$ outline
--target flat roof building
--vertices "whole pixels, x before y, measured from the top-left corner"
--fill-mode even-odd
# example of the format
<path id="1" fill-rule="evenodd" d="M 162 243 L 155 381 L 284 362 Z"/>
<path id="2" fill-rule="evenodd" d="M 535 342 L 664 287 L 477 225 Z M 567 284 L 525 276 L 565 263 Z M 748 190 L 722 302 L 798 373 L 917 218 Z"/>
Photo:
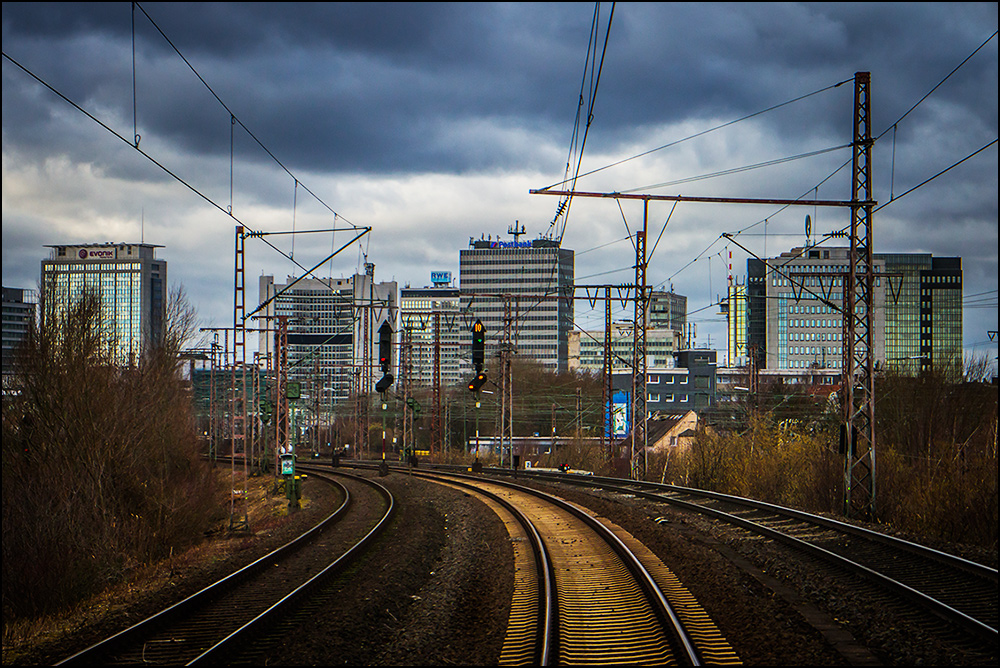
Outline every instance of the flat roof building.
<path id="1" fill-rule="evenodd" d="M 536 360 L 551 371 L 564 373 L 569 367 L 569 334 L 573 327 L 574 254 L 572 250 L 561 248 L 559 242 L 544 238 L 531 241 L 470 240 L 470 248 L 460 252 L 460 283 L 462 307 L 473 321 L 480 319 L 486 328 L 486 360 L 494 357 L 505 330 L 505 314 L 509 304 L 510 340 L 519 356 Z M 471 342 L 471 333 L 464 332 L 463 343 Z M 571 299 L 557 299 L 560 295 Z"/>
<path id="2" fill-rule="evenodd" d="M 406 376 L 411 388 L 429 388 L 433 386 L 435 359 L 438 363 L 441 385 L 445 388 L 458 384 L 464 380 L 463 374 L 472 374 L 467 351 L 463 357 L 461 345 L 464 323 L 460 310 L 461 306 L 460 289 L 451 286 L 441 282 L 430 287 L 417 288 L 405 287 L 400 290 L 400 354 L 398 358 L 398 365 L 408 364 L 406 369 L 401 368 L 398 377 L 401 383 Z"/>
<path id="3" fill-rule="evenodd" d="M 842 313 L 846 273 L 849 268 L 849 248 L 799 247 L 765 261 L 753 258 L 747 260 L 747 347 L 749 355 L 756 353 L 759 367 L 768 369 L 841 368 L 844 348 L 844 321 Z M 873 302 L 874 360 L 881 365 L 910 374 L 931 368 L 949 372 L 962 371 L 962 276 L 961 257 L 935 258 L 928 254 L 875 253 L 872 258 L 875 275 Z"/>
<path id="4" fill-rule="evenodd" d="M 4 379 L 12 373 L 18 346 L 24 341 L 36 315 L 36 306 L 38 301 L 37 290 L 3 287 L 2 292 L 2 372 Z"/>
<path id="5" fill-rule="evenodd" d="M 155 257 L 156 244 L 104 243 L 100 244 L 53 245 L 49 259 L 41 261 L 41 316 L 44 322 L 58 322 L 85 293 L 100 297 L 100 324 L 102 336 L 115 363 L 123 365 L 136 364 L 149 345 L 161 342 L 164 334 L 166 308 L 167 262 Z"/>
<path id="6" fill-rule="evenodd" d="M 279 315 L 287 317 L 287 339 L 288 383 L 298 383 L 305 405 L 319 405 L 324 408 L 344 403 L 353 393 L 371 391 L 363 386 L 366 378 L 374 385 L 381 375 L 375 358 L 378 353 L 378 330 L 386 320 L 396 332 L 397 290 L 395 282 L 374 283 L 373 273 L 357 274 L 348 278 L 331 278 L 325 279 L 288 277 L 285 283 L 275 283 L 273 275 L 259 277 L 259 296 L 261 304 L 267 302 L 262 312 L 270 324 L 269 331 L 259 333 L 259 353 L 264 358 L 273 360 L 275 348 L 274 333 Z M 368 346 L 365 346 L 365 315 L 367 311 Z"/>

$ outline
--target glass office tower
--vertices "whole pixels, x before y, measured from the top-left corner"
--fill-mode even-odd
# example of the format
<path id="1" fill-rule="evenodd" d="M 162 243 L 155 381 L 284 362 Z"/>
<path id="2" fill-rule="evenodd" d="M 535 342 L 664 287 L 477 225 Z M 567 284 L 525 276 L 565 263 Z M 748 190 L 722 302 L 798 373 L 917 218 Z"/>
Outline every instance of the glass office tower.
<path id="1" fill-rule="evenodd" d="M 843 350 L 843 318 L 841 314 L 845 273 L 849 267 L 848 248 L 807 247 L 794 249 L 764 263 L 757 259 L 748 259 L 748 343 L 751 350 L 762 349 L 761 367 L 771 369 L 836 368 L 840 367 Z M 961 257 L 934 258 L 930 254 L 876 253 L 872 257 L 876 274 L 874 301 L 875 360 L 880 364 L 908 375 L 932 369 L 950 374 L 962 371 L 962 274 Z"/>
<path id="2" fill-rule="evenodd" d="M 41 261 L 41 314 L 44 321 L 57 323 L 84 294 L 95 294 L 101 299 L 100 324 L 102 338 L 116 364 L 125 365 L 135 364 L 148 345 L 162 341 L 165 315 L 167 262 L 155 258 L 155 245 L 147 244 L 106 243 L 81 245 L 53 245 L 49 259 Z"/>
<path id="3" fill-rule="evenodd" d="M 877 258 L 885 261 L 885 272 L 899 276 L 890 279 L 891 292 L 886 299 L 886 363 L 906 375 L 919 370 L 935 369 L 947 374 L 962 373 L 962 258 L 954 257 L 933 258 L 931 254 L 875 254 Z"/>
<path id="4" fill-rule="evenodd" d="M 5 383 L 9 374 L 13 373 L 15 360 L 19 346 L 26 339 L 29 330 L 36 316 L 36 305 L 38 301 L 37 291 L 27 289 L 3 287 L 2 320 L 2 371 Z"/>

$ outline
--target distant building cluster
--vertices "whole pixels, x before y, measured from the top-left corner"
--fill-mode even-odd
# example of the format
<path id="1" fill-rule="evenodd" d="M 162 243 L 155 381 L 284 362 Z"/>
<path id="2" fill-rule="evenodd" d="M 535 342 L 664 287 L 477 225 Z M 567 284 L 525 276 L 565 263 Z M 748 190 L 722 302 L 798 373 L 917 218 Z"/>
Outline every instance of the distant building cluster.
<path id="1" fill-rule="evenodd" d="M 516 240 L 470 239 L 469 248 L 459 251 L 457 285 L 450 271 L 432 271 L 430 285 L 413 287 L 375 281 L 374 264 L 350 278 L 289 277 L 283 282 L 261 275 L 253 329 L 258 332 L 258 367 L 269 368 L 274 363 L 276 323 L 281 319 L 287 328 L 288 378 L 308 401 L 334 407 L 377 380 L 375 359 L 379 327 L 388 322 L 393 331 L 392 372 L 411 389 L 457 386 L 474 373 L 469 355 L 472 324 L 478 320 L 485 326 L 487 362 L 503 348 L 555 372 L 603 373 L 606 348 L 610 347 L 616 406 L 629 405 L 635 322 L 618 320 L 610 324 L 610 344 L 606 346 L 606 330 L 580 330 L 574 326 L 574 252 L 549 239 Z M 720 366 L 715 351 L 690 350 L 686 339 L 688 298 L 670 291 L 651 292 L 646 329 L 647 407 L 653 413 L 682 415 L 714 405 L 721 388 L 738 387 L 748 368 L 792 382 L 838 385 L 844 347 L 844 295 L 848 248 L 795 247 L 771 259 L 748 259 L 745 280 L 733 279 L 722 309 L 728 320 L 725 359 Z M 3 287 L 3 368 L 6 377 L 17 346 L 34 318 L 58 320 L 85 293 L 101 296 L 101 331 L 116 362 L 133 365 L 146 347 L 164 335 L 167 264 L 150 244 L 106 244 L 52 245 L 50 256 L 41 262 L 41 292 Z M 875 255 L 874 358 L 880 366 L 912 374 L 929 369 L 962 369 L 962 258 L 886 253 Z"/>

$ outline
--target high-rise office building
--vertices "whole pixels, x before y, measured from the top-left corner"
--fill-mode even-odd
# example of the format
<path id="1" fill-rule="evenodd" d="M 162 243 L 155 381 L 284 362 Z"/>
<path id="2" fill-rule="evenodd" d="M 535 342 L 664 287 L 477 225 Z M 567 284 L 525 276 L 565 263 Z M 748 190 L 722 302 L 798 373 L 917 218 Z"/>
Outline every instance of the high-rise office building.
<path id="1" fill-rule="evenodd" d="M 163 340 L 166 308 L 167 262 L 155 258 L 155 245 L 147 244 L 106 243 L 77 245 L 53 245 L 49 259 L 41 261 L 41 316 L 45 322 L 57 322 L 85 293 L 100 297 L 100 328 L 109 352 L 116 364 L 135 364 L 147 346 Z"/>
<path id="2" fill-rule="evenodd" d="M 727 300 L 722 306 L 727 318 L 727 366 L 745 366 L 748 362 L 748 328 L 747 324 L 748 298 L 747 284 L 732 283 L 728 286 L 727 295 Z"/>
<path id="3" fill-rule="evenodd" d="M 570 332 L 570 369 L 599 374 L 604 370 L 604 331 L 578 331 Z M 674 353 L 681 348 L 681 336 L 678 330 L 664 328 L 649 328 L 646 332 L 646 362 L 648 368 L 669 368 L 674 366 Z M 611 340 L 612 369 L 616 371 L 632 367 L 634 340 L 632 322 L 628 322 L 613 323 Z"/>
<path id="4" fill-rule="evenodd" d="M 325 408 L 345 402 L 353 392 L 364 391 L 366 378 L 373 385 L 381 375 L 378 365 L 378 330 L 386 320 L 396 331 L 397 291 L 395 282 L 374 283 L 372 264 L 371 271 L 348 278 L 331 278 L 325 279 L 288 277 L 285 283 L 274 283 L 274 276 L 266 275 L 259 277 L 259 297 L 265 322 L 270 324 L 259 335 L 259 356 L 274 363 L 276 318 L 281 315 L 287 317 L 287 345 L 288 383 L 298 383 L 303 403 L 310 406 L 318 404 Z M 364 344 L 367 327 L 368 346 Z"/>
<path id="5" fill-rule="evenodd" d="M 509 306 L 510 339 L 519 356 L 536 360 L 552 371 L 563 372 L 568 369 L 568 342 L 573 323 L 574 253 L 550 239 L 505 242 L 484 239 L 470 240 L 470 249 L 460 251 L 460 283 L 462 306 L 473 322 L 478 319 L 485 325 L 487 334 L 486 359 L 493 357 L 504 334 L 506 312 Z M 471 334 L 465 331 L 462 342 L 471 341 Z"/>
<path id="6" fill-rule="evenodd" d="M 451 285 L 451 272 L 432 272 L 432 286 L 420 288 L 405 287 L 400 289 L 400 354 L 397 361 L 401 365 L 407 353 L 410 367 L 406 370 L 411 388 L 429 388 L 433 386 L 435 358 L 438 360 L 441 386 L 445 388 L 456 385 L 465 379 L 463 374 L 471 374 L 471 365 L 468 360 L 468 351 L 463 359 L 461 344 L 462 331 L 468 328 L 461 315 L 460 290 Z M 402 382 L 404 374 L 401 368 L 399 377 Z"/>
<path id="7" fill-rule="evenodd" d="M 906 374 L 931 369 L 951 374 L 960 374 L 963 368 L 962 349 L 962 284 L 963 275 L 961 257 L 936 258 L 929 254 L 876 254 L 876 258 L 883 260 L 891 288 L 886 300 L 885 337 L 886 364 Z"/>
<path id="8" fill-rule="evenodd" d="M 13 372 L 14 363 L 18 347 L 25 339 L 36 315 L 37 291 L 25 289 L 2 287 L 2 372 L 4 379 Z"/>
<path id="9" fill-rule="evenodd" d="M 648 315 L 648 326 L 652 329 L 666 329 L 684 333 L 686 322 L 687 297 L 676 293 L 672 291 L 651 291 Z"/>
<path id="10" fill-rule="evenodd" d="M 838 368 L 842 367 L 844 277 L 849 268 L 849 248 L 795 248 L 769 260 L 749 259 L 747 265 L 747 348 L 752 355 L 756 350 L 759 367 L 769 369 Z M 949 372 L 961 369 L 962 323 L 962 271 L 960 258 L 934 258 L 929 254 L 880 254 L 872 254 L 875 277 L 873 301 L 874 361 L 907 374 L 931 368 Z"/>

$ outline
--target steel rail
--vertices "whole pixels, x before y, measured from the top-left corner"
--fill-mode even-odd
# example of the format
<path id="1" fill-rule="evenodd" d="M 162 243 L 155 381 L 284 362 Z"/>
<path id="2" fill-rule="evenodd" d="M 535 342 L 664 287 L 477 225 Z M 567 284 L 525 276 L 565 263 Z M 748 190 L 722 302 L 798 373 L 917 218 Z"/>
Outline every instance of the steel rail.
<path id="1" fill-rule="evenodd" d="M 911 542 L 838 521 L 767 503 L 705 490 L 610 478 L 566 474 L 530 473 L 530 478 L 612 490 L 631 494 L 649 500 L 671 504 L 697 513 L 709 515 L 759 534 L 765 535 L 856 573 L 930 610 L 946 620 L 959 625 L 994 646 L 999 638 L 997 629 L 929 595 L 873 569 L 829 550 L 776 530 L 722 511 L 668 496 L 663 493 L 678 493 L 736 504 L 748 508 L 772 512 L 803 521 L 814 523 L 826 528 L 875 541 L 934 561 L 993 582 L 997 583 L 997 570 L 990 567 Z M 502 469 L 496 469 L 497 473 L 508 473 Z"/>
<path id="2" fill-rule="evenodd" d="M 750 508 L 770 511 L 823 526 L 839 532 L 850 534 L 900 549 L 994 582 L 998 582 L 998 570 L 994 568 L 951 554 L 893 536 L 811 513 L 748 498 L 694 488 L 643 481 L 627 481 L 622 479 L 597 476 L 585 476 L 566 474 L 538 473 L 522 471 L 521 475 L 587 486 L 601 487 L 606 489 L 653 490 L 652 494 L 662 501 L 662 492 L 676 492 L 733 503 Z M 506 473 L 505 469 L 495 469 L 490 472 Z"/>
<path id="3" fill-rule="evenodd" d="M 308 580 L 290 592 L 267 609 L 192 660 L 186 665 L 192 665 L 221 661 L 223 657 L 236 650 L 236 645 L 272 623 L 275 619 L 291 609 L 330 577 L 355 559 L 378 536 L 394 515 L 395 511 L 394 497 L 388 489 L 375 481 L 341 472 L 334 474 L 346 476 L 375 488 L 387 503 L 387 509 L 376 525 L 344 553 Z M 299 465 L 298 470 L 320 472 L 316 468 Z"/>
<path id="4" fill-rule="evenodd" d="M 538 605 L 538 619 L 536 635 L 538 639 L 533 665 L 552 665 L 552 661 L 556 653 L 554 649 L 557 645 L 556 631 L 557 627 L 557 614 L 554 569 L 548 549 L 536 526 L 523 511 L 506 499 L 489 491 L 460 479 L 449 476 L 449 483 L 488 497 L 511 513 L 529 536 L 530 545 L 536 561 L 536 571 L 542 584 Z M 414 472 L 416 476 L 426 479 L 434 479 L 434 476 L 423 473 Z"/>
<path id="5" fill-rule="evenodd" d="M 325 530 L 336 524 L 345 517 L 353 502 L 350 492 L 341 483 L 319 474 L 316 478 L 337 487 L 343 496 L 342 504 L 330 514 L 294 539 L 245 566 L 157 613 L 61 661 L 54 665 L 93 665 L 101 663 L 103 658 L 120 651 L 130 643 L 138 642 L 142 638 L 174 623 L 185 616 L 213 602 L 223 595 L 235 590 L 263 571 L 300 550 Z"/>
<path id="6" fill-rule="evenodd" d="M 502 485 L 522 493 L 536 497 L 569 513 L 580 520 L 609 545 L 635 579 L 650 605 L 660 619 L 663 627 L 674 640 L 675 649 L 681 661 L 687 665 L 700 666 L 702 662 L 694 643 L 688 634 L 679 617 L 653 577 L 630 548 L 605 525 L 579 508 L 559 498 L 538 490 L 508 482 L 492 479 L 488 482 Z M 437 471 L 436 475 L 481 481 L 482 477 L 468 476 L 460 473 Z M 430 478 L 435 474 L 413 471 L 414 475 Z"/>

